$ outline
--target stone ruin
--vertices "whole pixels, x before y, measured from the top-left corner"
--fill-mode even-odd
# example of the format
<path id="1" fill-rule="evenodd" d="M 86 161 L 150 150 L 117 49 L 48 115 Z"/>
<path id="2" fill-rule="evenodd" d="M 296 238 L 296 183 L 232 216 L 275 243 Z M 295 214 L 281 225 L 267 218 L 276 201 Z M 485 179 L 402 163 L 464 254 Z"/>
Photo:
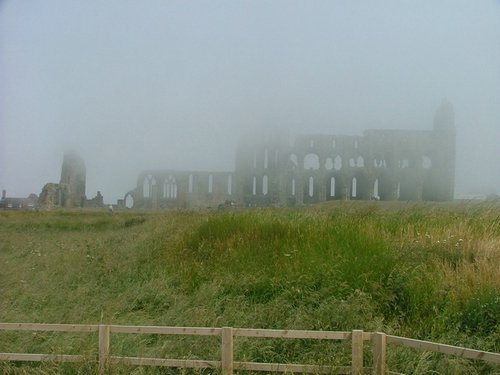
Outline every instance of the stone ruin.
<path id="1" fill-rule="evenodd" d="M 103 198 L 100 192 L 97 192 L 97 196 L 92 199 L 87 200 L 85 193 L 86 189 L 86 168 L 83 160 L 76 152 L 68 151 L 64 155 L 61 171 L 60 183 L 47 183 L 43 188 L 38 200 L 38 207 L 45 209 L 50 209 L 59 207 L 68 208 L 97 207 L 104 207 Z"/>
<path id="2" fill-rule="evenodd" d="M 267 135 L 257 139 L 245 139 L 237 149 L 235 170 L 230 172 L 212 172 L 178 171 L 173 169 L 144 171 L 139 175 L 136 188 L 128 192 L 118 206 L 139 209 L 158 209 L 216 207 L 223 202 L 230 201 L 242 206 L 295 206 L 331 200 L 413 200 L 448 201 L 454 198 L 455 159 L 455 139 L 454 112 L 450 102 L 444 101 L 436 112 L 432 130 L 367 130 L 360 136 L 317 134 L 300 135 L 290 141 L 282 135 Z"/>
<path id="3" fill-rule="evenodd" d="M 61 200 L 62 202 L 61 195 L 62 195 L 58 184 L 54 183 L 47 183 L 43 188 L 39 196 L 38 203 L 38 208 L 48 209 L 52 209 L 61 206 Z"/>

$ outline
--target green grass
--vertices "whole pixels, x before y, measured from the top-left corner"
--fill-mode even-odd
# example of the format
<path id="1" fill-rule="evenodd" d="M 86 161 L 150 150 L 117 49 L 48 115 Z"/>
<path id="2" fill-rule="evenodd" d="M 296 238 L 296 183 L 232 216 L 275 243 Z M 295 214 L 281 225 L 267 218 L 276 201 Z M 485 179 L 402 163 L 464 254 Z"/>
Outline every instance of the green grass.
<path id="1" fill-rule="evenodd" d="M 0 212 L 0 322 L 152 324 L 182 326 L 227 326 L 256 328 L 377 331 L 491 351 L 500 353 L 500 205 L 421 204 L 350 202 L 337 202 L 301 209 L 270 209 L 220 213 L 214 212 L 115 213 L 93 212 Z M 0 351 L 85 353 L 90 361 L 82 365 L 26 364 L 0 364 L 0 373 L 87 373 L 95 371 L 96 336 L 78 334 L 0 332 Z M 271 340 L 237 339 L 235 359 L 261 361 L 349 364 L 349 344 L 329 344 L 300 340 Z M 218 341 L 210 338 L 166 337 L 151 335 L 117 335 L 112 337 L 112 349 L 116 354 L 216 359 L 219 355 Z M 389 367 L 409 373 L 476 374 L 500 373 L 500 369 L 491 365 L 395 347 L 389 347 Z M 139 368 L 115 368 L 113 373 L 161 373 L 165 370 Z"/>

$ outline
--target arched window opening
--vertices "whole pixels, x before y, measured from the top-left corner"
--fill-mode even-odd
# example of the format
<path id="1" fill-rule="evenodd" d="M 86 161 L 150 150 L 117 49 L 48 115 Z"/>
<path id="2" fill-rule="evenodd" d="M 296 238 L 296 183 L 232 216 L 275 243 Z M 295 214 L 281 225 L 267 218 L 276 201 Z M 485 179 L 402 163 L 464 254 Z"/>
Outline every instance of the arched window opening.
<path id="1" fill-rule="evenodd" d="M 191 193 L 193 192 L 193 186 L 194 178 L 192 174 L 190 174 L 188 180 L 188 192 Z"/>
<path id="2" fill-rule="evenodd" d="M 267 195 L 268 191 L 268 179 L 267 175 L 265 175 L 263 176 L 262 185 L 262 193 L 263 195 Z"/>
<path id="3" fill-rule="evenodd" d="M 351 192 L 351 196 L 352 198 L 356 198 L 357 196 L 357 180 L 355 176 L 352 180 Z"/>
<path id="4" fill-rule="evenodd" d="M 408 168 L 409 168 L 409 160 L 407 159 L 403 159 L 399 161 L 399 164 L 401 169 Z"/>
<path id="5" fill-rule="evenodd" d="M 315 170 L 319 170 L 320 166 L 319 157 L 317 154 L 309 153 L 311 154 L 307 154 L 304 158 L 304 169 L 308 170 L 310 169 Z"/>
<path id="6" fill-rule="evenodd" d="M 208 193 L 213 193 L 213 176 L 211 173 L 208 177 Z"/>
<path id="7" fill-rule="evenodd" d="M 335 177 L 331 177 L 330 184 L 330 197 L 335 197 Z"/>
<path id="8" fill-rule="evenodd" d="M 228 176 L 227 191 L 230 196 L 231 194 L 232 196 L 232 175 L 230 175 Z"/>
<path id="9" fill-rule="evenodd" d="M 298 167 L 298 158 L 296 154 L 291 154 L 289 158 L 290 161 L 294 167 Z"/>
<path id="10" fill-rule="evenodd" d="M 374 167 L 377 168 L 385 168 L 387 167 L 387 163 L 385 159 L 374 159 Z"/>
<path id="11" fill-rule="evenodd" d="M 432 163 L 431 159 L 427 156 L 424 155 L 422 158 L 422 168 L 425 169 L 430 169 L 432 167 Z"/>
<path id="12" fill-rule="evenodd" d="M 355 162 L 354 158 L 350 158 L 349 161 L 349 165 L 350 167 L 354 167 L 356 166 L 356 162 Z"/>
<path id="13" fill-rule="evenodd" d="M 313 197 L 314 193 L 314 179 L 311 175 L 309 178 L 309 180 L 308 193 L 310 197 Z"/>
<path id="14" fill-rule="evenodd" d="M 337 155 L 334 160 L 334 169 L 336 170 L 340 170 L 342 167 L 342 159 L 340 155 Z"/>
<path id="15" fill-rule="evenodd" d="M 125 198 L 125 207 L 130 209 L 132 208 L 134 204 L 134 200 L 131 194 L 127 194 L 127 196 Z"/>
<path id="16" fill-rule="evenodd" d="M 255 195 L 256 195 L 257 187 L 257 180 L 255 176 L 253 177 L 252 188 L 252 194 Z"/>
<path id="17" fill-rule="evenodd" d="M 364 167 L 364 160 L 362 156 L 359 156 L 357 159 L 357 167 Z"/>
<path id="18" fill-rule="evenodd" d="M 377 178 L 374 183 L 373 192 L 373 198 L 377 200 L 379 200 L 380 199 L 379 194 L 379 181 Z"/>
<path id="19" fill-rule="evenodd" d="M 333 161 L 329 156 L 326 160 L 325 165 L 325 169 L 330 170 L 332 170 L 334 166 L 334 162 Z"/>
<path id="20" fill-rule="evenodd" d="M 150 182 L 148 178 L 149 176 L 145 178 L 143 184 L 143 194 L 144 198 L 150 198 L 151 196 Z"/>
<path id="21" fill-rule="evenodd" d="M 265 149 L 264 154 L 264 169 L 267 169 L 268 167 L 268 160 L 269 162 L 268 158 L 269 154 L 268 156 L 268 149 Z"/>
<path id="22" fill-rule="evenodd" d="M 174 177 L 170 175 L 165 179 L 163 186 L 163 198 L 172 199 L 178 198 L 177 197 L 177 186 L 175 177 Z"/>
<path id="23" fill-rule="evenodd" d="M 143 185 L 143 192 L 144 198 L 151 198 L 153 194 L 153 186 L 157 185 L 156 184 L 156 179 L 151 175 L 147 175 L 144 180 Z"/>
<path id="24" fill-rule="evenodd" d="M 291 184 L 291 192 L 292 196 L 295 196 L 296 192 L 296 183 L 295 179 L 292 179 Z"/>
<path id="25" fill-rule="evenodd" d="M 399 199 L 401 195 L 401 184 L 402 183 L 398 182 L 396 192 L 396 199 Z"/>

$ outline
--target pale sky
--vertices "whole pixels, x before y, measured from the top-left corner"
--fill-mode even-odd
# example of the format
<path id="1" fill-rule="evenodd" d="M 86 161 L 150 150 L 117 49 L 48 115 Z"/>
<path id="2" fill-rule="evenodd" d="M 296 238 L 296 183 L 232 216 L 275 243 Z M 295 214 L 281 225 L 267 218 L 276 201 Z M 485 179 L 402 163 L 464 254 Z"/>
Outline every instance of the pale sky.
<path id="1" fill-rule="evenodd" d="M 500 193 L 500 0 L 396 0 L 262 1 L 72 0 L 0 0 L 0 189 L 6 189 L 8 195 L 21 197 L 40 192 L 46 182 L 59 182 L 64 150 L 75 150 L 84 158 L 87 168 L 87 198 L 93 197 L 100 189 L 106 202 L 113 203 L 135 187 L 139 172 L 146 169 L 233 170 L 235 146 L 243 135 L 271 127 L 285 129 L 292 135 L 308 133 L 361 135 L 366 128 L 431 130 L 434 113 L 444 97 L 455 107 L 457 135 L 456 193 Z"/>

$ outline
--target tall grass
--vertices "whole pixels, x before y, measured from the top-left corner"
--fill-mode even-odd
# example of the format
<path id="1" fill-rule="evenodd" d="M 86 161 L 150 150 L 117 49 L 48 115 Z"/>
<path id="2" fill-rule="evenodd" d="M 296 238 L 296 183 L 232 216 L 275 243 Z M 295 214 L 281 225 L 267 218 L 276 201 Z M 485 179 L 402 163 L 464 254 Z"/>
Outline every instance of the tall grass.
<path id="1" fill-rule="evenodd" d="M 493 205 L 418 205 L 351 202 L 337 202 L 298 210 L 276 209 L 221 213 L 198 212 L 132 213 L 69 212 L 0 212 L 0 321 L 15 322 L 151 324 L 190 326 L 226 326 L 263 328 L 384 331 L 389 333 L 500 352 L 500 207 Z M 238 339 L 235 356 L 243 360 L 318 363 L 337 361 L 341 365 L 349 364 L 349 348 L 344 345 L 326 345 L 300 340 L 294 341 Z M 217 358 L 219 346 L 203 339 L 121 335 L 113 339 L 113 352 L 132 355 L 166 355 L 184 358 Z M 78 335 L 38 334 L 35 341 L 30 334 L 0 332 L 0 351 L 86 352 L 95 357 L 95 337 Z M 394 348 L 390 354 L 390 367 L 411 373 L 424 373 L 430 369 L 439 373 L 491 373 L 500 369 L 467 361 Z M 49 373 L 82 371 L 75 365 L 46 367 L 37 369 Z M 0 364 L 0 371 L 7 373 L 29 373 L 31 367 Z M 137 369 L 138 373 L 158 373 Z"/>

